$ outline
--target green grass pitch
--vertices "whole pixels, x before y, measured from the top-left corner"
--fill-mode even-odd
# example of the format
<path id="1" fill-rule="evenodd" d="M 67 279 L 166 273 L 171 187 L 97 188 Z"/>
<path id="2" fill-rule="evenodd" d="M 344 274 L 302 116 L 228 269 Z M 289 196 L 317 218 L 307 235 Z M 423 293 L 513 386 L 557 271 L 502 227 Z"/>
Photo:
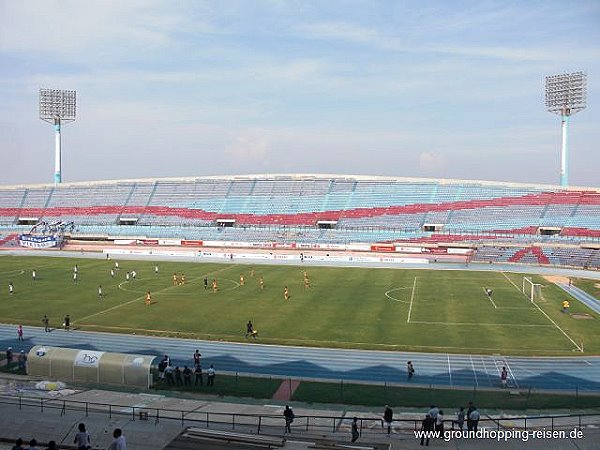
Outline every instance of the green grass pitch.
<path id="1" fill-rule="evenodd" d="M 465 271 L 345 268 L 275 265 L 217 264 L 118 260 L 121 268 L 113 279 L 109 273 L 116 260 L 2 256 L 0 260 L 0 320 L 5 323 L 41 326 L 41 317 L 47 313 L 52 327 L 60 326 L 66 313 L 71 315 L 74 327 L 79 329 L 221 340 L 244 341 L 245 323 L 251 319 L 259 333 L 258 342 L 275 344 L 462 353 L 492 353 L 534 355 L 573 355 L 583 343 L 585 354 L 600 354 L 598 316 L 576 300 L 571 298 L 571 313 L 588 313 L 592 319 L 576 319 L 559 311 L 566 294 L 545 279 L 534 277 L 534 281 L 543 284 L 541 300 L 534 305 L 520 291 L 523 274 Z M 186 284 L 173 286 L 172 275 L 185 273 Z M 137 280 L 125 281 L 125 272 L 136 270 Z M 304 288 L 303 270 L 308 272 L 311 288 Z M 212 278 L 218 281 L 219 290 L 215 294 L 210 288 Z M 149 289 L 153 304 L 145 307 L 144 298 Z M 77 263 L 79 283 L 73 283 L 73 268 Z M 284 286 L 288 286 L 291 298 L 284 301 Z M 8 282 L 14 283 L 15 294 L 9 295 Z M 485 293 L 486 286 L 494 290 L 491 300 Z M 98 298 L 98 286 L 103 286 L 104 298 Z M 258 280 L 262 276 L 266 287 L 261 290 Z M 209 279 L 209 289 L 204 290 L 204 277 Z M 37 281 L 32 280 L 32 269 L 37 271 Z M 246 284 L 239 284 L 242 273 Z M 153 273 L 156 263 L 160 273 Z"/>

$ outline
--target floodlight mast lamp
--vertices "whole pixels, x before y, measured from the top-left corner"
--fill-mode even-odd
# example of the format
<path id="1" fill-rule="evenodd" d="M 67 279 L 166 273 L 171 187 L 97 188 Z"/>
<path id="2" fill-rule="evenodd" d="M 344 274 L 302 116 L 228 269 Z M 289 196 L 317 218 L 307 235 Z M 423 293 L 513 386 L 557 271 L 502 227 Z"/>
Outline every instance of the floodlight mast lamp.
<path id="1" fill-rule="evenodd" d="M 586 74 L 582 72 L 575 72 L 575 73 L 556 75 L 546 77 L 545 98 L 545 103 L 548 111 L 556 114 L 560 114 L 561 118 L 561 128 L 562 132 L 561 151 L 560 185 L 565 187 L 569 185 L 568 176 L 568 131 L 569 117 L 573 114 L 578 112 L 586 108 L 587 87 L 586 84 Z"/>
<path id="2" fill-rule="evenodd" d="M 76 91 L 49 89 L 40 89 L 39 100 L 39 107 L 40 119 L 45 121 L 54 125 L 55 131 L 55 170 L 54 179 L 55 185 L 62 183 L 61 161 L 61 123 L 74 121 L 76 117 Z"/>

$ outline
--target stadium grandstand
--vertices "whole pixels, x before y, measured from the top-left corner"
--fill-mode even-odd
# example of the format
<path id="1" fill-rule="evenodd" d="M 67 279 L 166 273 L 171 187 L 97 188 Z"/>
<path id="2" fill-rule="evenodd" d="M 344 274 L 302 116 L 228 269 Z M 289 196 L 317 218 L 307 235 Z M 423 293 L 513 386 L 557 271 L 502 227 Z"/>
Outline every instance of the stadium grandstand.
<path id="1" fill-rule="evenodd" d="M 457 246 L 469 249 L 469 261 L 553 265 L 590 268 L 600 268 L 600 191 L 596 188 L 582 188 L 496 182 L 333 175 L 249 175 L 245 176 L 149 179 L 13 186 L 0 186 L 0 246 L 17 246 L 18 238 L 36 227 L 37 233 L 58 223 L 66 239 L 104 242 L 128 239 L 154 244 L 157 239 L 175 239 L 197 243 L 244 243 L 256 247 L 318 248 L 341 249 L 375 250 L 414 255 L 417 247 L 427 256 L 443 262 L 444 247 Z"/>

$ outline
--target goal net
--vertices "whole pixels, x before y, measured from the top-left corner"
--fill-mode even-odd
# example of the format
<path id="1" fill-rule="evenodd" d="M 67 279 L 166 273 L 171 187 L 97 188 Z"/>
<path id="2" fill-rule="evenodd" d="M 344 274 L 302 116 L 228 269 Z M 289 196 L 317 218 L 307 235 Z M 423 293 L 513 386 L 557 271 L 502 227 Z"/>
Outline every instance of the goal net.
<path id="1" fill-rule="evenodd" d="M 538 283 L 534 283 L 530 277 L 523 277 L 522 290 L 523 294 L 533 302 L 541 300 L 542 296 L 541 289 L 542 285 Z"/>

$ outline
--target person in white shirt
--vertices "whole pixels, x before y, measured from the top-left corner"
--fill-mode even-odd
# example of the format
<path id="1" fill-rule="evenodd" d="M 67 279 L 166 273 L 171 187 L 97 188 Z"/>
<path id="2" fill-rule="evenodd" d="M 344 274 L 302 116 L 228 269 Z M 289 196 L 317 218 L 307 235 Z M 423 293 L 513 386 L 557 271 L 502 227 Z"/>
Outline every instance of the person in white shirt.
<path id="1" fill-rule="evenodd" d="M 126 442 L 125 438 L 122 433 L 122 431 L 120 428 L 116 428 L 113 433 L 114 440 L 113 441 L 109 446 L 109 450 L 126 450 Z"/>
<path id="2" fill-rule="evenodd" d="M 80 423 L 78 427 L 79 432 L 75 435 L 74 444 L 76 444 L 78 450 L 85 450 L 91 448 L 90 438 L 89 434 L 86 430 L 85 423 Z"/>

